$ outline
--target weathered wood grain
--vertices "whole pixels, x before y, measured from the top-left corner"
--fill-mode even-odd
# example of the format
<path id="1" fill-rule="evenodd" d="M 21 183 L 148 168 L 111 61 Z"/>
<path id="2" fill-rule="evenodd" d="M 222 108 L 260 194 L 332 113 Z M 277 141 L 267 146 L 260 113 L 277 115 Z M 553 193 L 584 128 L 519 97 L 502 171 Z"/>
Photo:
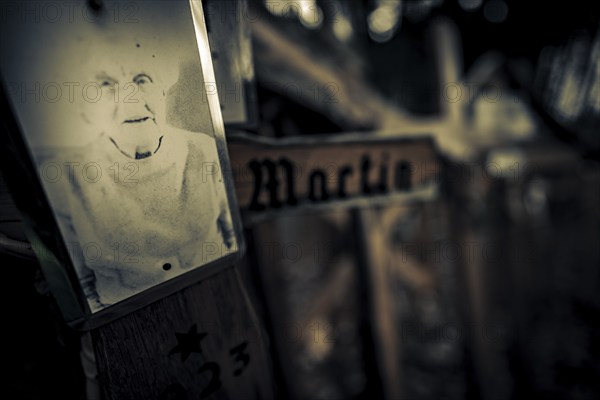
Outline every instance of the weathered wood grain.
<path id="1" fill-rule="evenodd" d="M 270 362 L 260 325 L 248 300 L 235 268 L 230 268 L 210 278 L 92 332 L 98 365 L 100 379 L 105 399 L 173 399 L 196 398 L 234 399 L 260 399 L 273 397 Z M 199 346 L 186 356 L 177 351 L 178 342 L 176 334 L 206 334 L 199 341 Z M 244 351 L 236 353 L 235 347 Z"/>

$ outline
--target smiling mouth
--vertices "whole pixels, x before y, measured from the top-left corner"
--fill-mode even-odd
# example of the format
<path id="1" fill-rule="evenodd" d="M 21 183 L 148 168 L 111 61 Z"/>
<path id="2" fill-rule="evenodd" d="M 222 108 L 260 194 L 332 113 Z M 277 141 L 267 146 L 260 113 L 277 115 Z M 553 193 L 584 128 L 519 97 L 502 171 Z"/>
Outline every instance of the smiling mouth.
<path id="1" fill-rule="evenodd" d="M 125 120 L 124 123 L 139 123 L 144 122 L 149 119 L 151 118 L 149 117 L 140 117 L 138 118 L 133 118 Z"/>

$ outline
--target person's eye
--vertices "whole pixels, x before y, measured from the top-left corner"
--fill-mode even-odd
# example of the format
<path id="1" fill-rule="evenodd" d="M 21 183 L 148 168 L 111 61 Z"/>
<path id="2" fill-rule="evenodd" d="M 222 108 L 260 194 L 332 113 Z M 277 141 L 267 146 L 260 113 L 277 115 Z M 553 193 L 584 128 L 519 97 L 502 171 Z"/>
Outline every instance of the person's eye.
<path id="1" fill-rule="evenodd" d="M 104 88 L 104 87 L 109 88 L 107 87 L 112 87 L 116 84 L 115 83 L 113 80 L 109 79 L 101 79 L 100 82 L 100 86 Z"/>
<path id="2" fill-rule="evenodd" d="M 149 76 L 145 75 L 139 75 L 134 78 L 134 82 L 138 85 L 144 85 L 150 83 L 152 83 L 152 79 Z"/>

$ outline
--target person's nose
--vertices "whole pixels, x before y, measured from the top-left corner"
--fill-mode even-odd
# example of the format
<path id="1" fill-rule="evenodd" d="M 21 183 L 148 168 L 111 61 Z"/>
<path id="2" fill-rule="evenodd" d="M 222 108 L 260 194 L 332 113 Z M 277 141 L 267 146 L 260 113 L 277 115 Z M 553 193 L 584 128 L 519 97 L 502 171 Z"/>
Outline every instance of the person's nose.
<path id="1" fill-rule="evenodd" d="M 133 118 L 137 118 L 150 115 L 151 111 L 143 97 L 136 97 L 132 96 L 129 98 L 124 100 L 118 104 L 118 109 L 117 113 L 120 117 L 121 120 L 128 120 Z"/>
<path id="2" fill-rule="evenodd" d="M 152 113 L 153 113 L 152 107 L 151 106 L 151 102 L 149 94 L 142 90 L 139 87 L 137 88 L 138 92 L 139 105 L 144 107 L 145 111 Z"/>

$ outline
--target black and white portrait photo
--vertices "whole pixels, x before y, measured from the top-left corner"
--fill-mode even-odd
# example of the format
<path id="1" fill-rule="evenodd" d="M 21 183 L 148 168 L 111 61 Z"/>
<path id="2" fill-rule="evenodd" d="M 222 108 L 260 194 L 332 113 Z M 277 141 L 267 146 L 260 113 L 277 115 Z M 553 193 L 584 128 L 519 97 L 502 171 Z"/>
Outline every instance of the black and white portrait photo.
<path id="1" fill-rule="evenodd" d="M 210 99 L 205 89 L 202 63 L 210 63 L 210 54 L 197 39 L 193 17 L 193 2 L 178 1 L 104 2 L 101 10 L 90 7 L 89 2 L 81 1 L 72 18 L 28 27 L 27 47 L 17 49 L 15 59 L 4 66 L 5 79 L 18 116 L 26 116 L 21 122 L 44 188 L 91 312 L 96 312 L 164 282 L 230 254 L 238 249 L 223 171 L 215 125 L 214 103 L 219 99 Z"/>

